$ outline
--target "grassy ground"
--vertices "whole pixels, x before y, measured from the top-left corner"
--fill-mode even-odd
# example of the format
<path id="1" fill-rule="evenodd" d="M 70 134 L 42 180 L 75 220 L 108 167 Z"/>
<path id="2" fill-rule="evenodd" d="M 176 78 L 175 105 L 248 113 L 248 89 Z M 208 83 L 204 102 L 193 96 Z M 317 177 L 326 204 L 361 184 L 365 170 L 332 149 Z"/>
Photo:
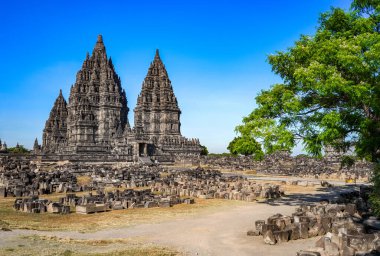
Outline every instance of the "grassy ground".
<path id="1" fill-rule="evenodd" d="M 180 218 L 186 216 L 200 214 L 207 212 L 219 210 L 223 207 L 237 205 L 246 203 L 247 202 L 212 199 L 214 200 L 197 199 L 195 204 L 189 205 L 184 204 L 176 205 L 170 208 L 160 208 L 116 210 L 104 213 L 85 215 L 73 213 L 68 215 L 51 214 L 47 213 L 39 214 L 34 214 L 19 212 L 12 209 L 14 198 L 0 199 L 0 225 L 6 227 L 13 229 L 25 229 L 49 231 L 68 231 L 91 232 L 103 229 L 108 229 L 119 228 L 146 223 L 154 223 L 167 220 Z M 74 255 L 93 255 L 118 256 L 124 255 L 128 256 L 141 255 L 162 256 L 183 255 L 174 249 L 162 247 L 147 242 L 142 238 L 91 240 L 76 240 L 69 238 L 60 238 L 53 236 L 30 235 L 16 238 L 12 241 L 7 241 L 5 247 L 0 247 L 0 256 L 5 255 L 13 256 L 14 255 L 40 255 L 44 256 L 51 255 L 69 256 Z M 45 196 L 43 198 L 54 199 L 63 195 L 54 195 L 52 196 Z"/>
<path id="2" fill-rule="evenodd" d="M 15 211 L 12 207 L 14 202 L 15 198 L 0 198 L 0 228 L 40 230 L 49 231 L 68 231 L 91 232 L 103 229 L 109 229 L 121 227 L 125 227 L 145 223 L 155 223 L 181 217 L 192 215 L 201 214 L 206 211 L 210 211 L 217 210 L 221 207 L 227 207 L 246 203 L 248 202 L 241 201 L 218 199 L 195 199 L 196 203 L 191 205 L 183 204 L 175 205 L 169 208 L 144 208 L 117 210 L 102 213 L 90 214 L 86 215 L 73 213 L 66 215 L 54 214 L 48 213 L 34 214 Z M 286 194 L 297 193 L 312 193 L 317 187 L 305 187 L 289 185 L 282 185 Z M 58 198 L 64 196 L 63 192 L 62 194 L 45 195 L 40 197 L 52 200 L 58 200 Z M 281 182 L 269 182 L 272 184 L 281 184 Z M 257 181 L 257 183 L 267 183 L 264 181 Z M 77 193 L 79 196 L 84 193 Z"/>
<path id="3" fill-rule="evenodd" d="M 176 205 L 170 208 L 143 208 L 118 210 L 102 213 L 84 215 L 74 213 L 65 215 L 46 213 L 37 214 L 25 213 L 16 211 L 12 208 L 15 198 L 5 198 L 0 200 L 0 223 L 4 222 L 12 229 L 24 229 L 54 231 L 65 231 L 63 230 L 86 232 L 91 232 L 103 229 L 123 227 L 144 223 L 153 223 L 172 219 L 173 218 L 197 214 L 203 211 L 217 209 L 219 206 L 239 204 L 244 202 L 217 199 L 210 200 L 200 199 L 196 199 L 196 203 L 191 205 L 183 204 Z M 56 195 L 54 196 L 42 196 L 41 198 L 53 199 L 59 197 Z"/>
<path id="4" fill-rule="evenodd" d="M 251 204 L 256 204 L 242 201 L 227 200 L 219 199 L 196 199 L 196 203 L 191 205 L 182 204 L 169 208 L 148 208 L 118 210 L 102 213 L 83 215 L 74 213 L 67 215 L 52 214 L 48 213 L 38 214 L 34 214 L 19 212 L 11 209 L 15 198 L 5 198 L 0 200 L 0 228 L 3 227 L 13 229 L 27 229 L 49 231 L 67 231 L 92 232 L 104 229 L 113 229 L 131 226 L 146 223 L 154 223 L 176 219 L 184 218 L 186 216 L 201 216 L 206 213 L 222 211 L 228 207 Z M 56 233 L 52 232 L 47 235 L 31 235 L 6 239 L 5 246 L 0 246 L 0 256 L 5 255 L 44 255 L 60 255 L 64 256 L 79 255 L 104 255 L 108 256 L 115 255 L 149 255 L 153 256 L 160 255 L 164 256 L 175 255 L 183 255 L 175 249 L 163 247 L 147 242 L 146 238 L 142 237 L 138 237 L 117 239 L 86 240 L 74 239 L 68 237 L 62 238 L 58 238 Z M 305 187 L 288 185 L 284 185 L 287 194 L 298 193 L 313 193 L 317 187 Z M 64 193 L 40 197 L 54 200 L 64 195 Z M 269 182 L 274 183 L 280 184 L 280 182 Z"/>
<path id="5" fill-rule="evenodd" d="M 178 252 L 171 249 L 155 245 L 134 239 L 120 239 L 98 240 L 76 240 L 68 238 L 63 239 L 52 236 L 41 236 L 33 235 L 31 236 L 24 236 L 9 242 L 7 247 L 0 248 L 0 255 L 7 255 L 11 256 L 28 255 L 32 256 L 36 255 L 41 256 L 56 255 L 65 256 L 84 255 L 123 256 L 147 255 L 156 256 L 167 256 L 182 255 Z"/>

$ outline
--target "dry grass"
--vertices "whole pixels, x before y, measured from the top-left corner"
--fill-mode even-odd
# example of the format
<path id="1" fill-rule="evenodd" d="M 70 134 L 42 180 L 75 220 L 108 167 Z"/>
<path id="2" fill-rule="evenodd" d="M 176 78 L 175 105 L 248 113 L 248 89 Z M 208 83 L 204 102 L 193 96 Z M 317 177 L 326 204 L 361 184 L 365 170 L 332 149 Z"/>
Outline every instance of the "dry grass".
<path id="1" fill-rule="evenodd" d="M 219 170 L 223 173 L 237 175 L 257 175 L 257 171 L 255 170 L 250 170 L 252 169 L 246 170 L 239 170 L 223 169 L 217 169 Z"/>
<path id="2" fill-rule="evenodd" d="M 0 199 L 0 220 L 8 223 L 11 229 L 28 229 L 35 230 L 58 231 L 71 230 L 69 231 L 92 232 L 103 229 L 126 227 L 143 223 L 156 223 L 178 217 L 198 214 L 207 211 L 211 211 L 216 209 L 221 206 L 227 206 L 244 202 L 216 199 L 209 200 L 201 199 L 196 199 L 196 203 L 191 205 L 183 204 L 176 205 L 170 208 L 144 208 L 117 210 L 108 212 L 84 215 L 74 213 L 65 215 L 45 213 L 37 214 L 18 212 L 12 209 L 14 198 Z M 45 196 L 41 198 L 55 199 L 61 195 L 55 195 L 53 196 Z"/>
<path id="3" fill-rule="evenodd" d="M 211 211 L 220 210 L 220 207 L 228 207 L 241 204 L 245 204 L 248 202 L 219 199 L 195 199 L 196 203 L 191 205 L 181 204 L 168 208 L 143 208 L 118 210 L 100 213 L 85 215 L 73 213 L 65 215 L 47 213 L 35 214 L 19 212 L 12 209 L 15 198 L 2 198 L 0 201 L 0 223 L 11 229 L 24 229 L 54 231 L 68 231 L 91 232 L 104 229 L 121 228 L 146 223 L 156 223 L 186 216 L 200 214 Z M 271 181 L 270 184 L 278 184 L 284 187 L 286 194 L 301 193 L 314 193 L 319 186 L 314 186 L 306 187 L 290 185 L 282 185 L 281 182 L 275 182 Z M 55 194 L 40 197 L 52 200 L 56 200 L 65 194 Z M 255 181 L 259 184 L 268 183 L 267 181 Z M 76 193 L 80 195 L 84 193 Z"/>
<path id="4" fill-rule="evenodd" d="M 82 186 L 87 185 L 89 185 L 92 180 L 93 179 L 89 176 L 83 175 L 82 176 L 78 176 L 77 179 L 77 181 L 78 185 Z"/>
<path id="5" fill-rule="evenodd" d="M 163 256 L 168 256 L 181 255 L 179 252 L 165 247 L 158 246 L 133 239 L 120 239 L 98 240 L 76 240 L 68 238 L 58 238 L 54 236 L 44 236 L 32 235 L 20 237 L 14 240 L 5 248 L 0 248 L 0 255 L 40 255 L 60 255 L 64 256 L 81 255 L 103 255 L 107 256 L 116 255 L 124 255 L 131 256 L 140 255 Z"/>

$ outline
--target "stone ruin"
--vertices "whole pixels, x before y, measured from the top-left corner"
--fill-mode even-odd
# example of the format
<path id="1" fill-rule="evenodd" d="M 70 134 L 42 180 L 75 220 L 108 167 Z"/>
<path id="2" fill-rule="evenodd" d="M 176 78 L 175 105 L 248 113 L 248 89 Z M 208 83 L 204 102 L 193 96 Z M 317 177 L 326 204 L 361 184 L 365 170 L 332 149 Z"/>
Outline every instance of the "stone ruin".
<path id="1" fill-rule="evenodd" d="M 39 199 L 36 195 L 30 198 L 22 199 L 16 198 L 14 205 L 15 210 L 31 213 L 42 213 L 46 212 L 59 213 L 69 213 L 71 210 L 64 207 L 71 206 L 78 213 L 92 213 L 113 210 L 137 208 L 168 207 L 182 203 L 190 204 L 194 203 L 194 198 L 209 199 L 213 198 L 220 199 L 254 201 L 261 198 L 277 198 L 283 195 L 284 191 L 279 185 L 267 184 L 262 185 L 239 176 L 223 176 L 220 172 L 216 171 L 199 169 L 193 170 L 161 171 L 162 177 L 153 174 L 151 169 L 146 167 L 140 171 L 132 172 L 128 170 L 117 170 L 109 172 L 113 178 L 109 176 L 105 175 L 103 171 L 95 172 L 102 175 L 92 175 L 94 180 L 92 184 L 86 187 L 90 194 L 79 197 L 74 194 L 67 194 L 56 202 L 43 199 Z M 116 189 L 112 192 L 106 190 L 106 188 L 111 186 L 119 188 L 128 186 L 133 187 L 122 190 Z M 114 179 L 113 175 L 118 173 L 123 175 L 123 180 Z M 140 187 L 149 187 L 146 189 L 138 190 L 134 189 Z M 117 177 L 122 178 L 118 174 Z"/>
<path id="2" fill-rule="evenodd" d="M 241 200 L 252 202 L 260 198 L 278 198 L 285 194 L 282 186 L 267 183 L 262 185 L 241 176 L 224 176 L 220 171 L 210 170 L 205 170 L 201 168 L 195 169 L 166 171 L 165 178 L 155 180 L 150 186 L 152 191 L 166 195 L 174 195 L 206 199 L 213 198 L 218 199 Z"/>
<path id="3" fill-rule="evenodd" d="M 266 155 L 262 161 L 254 161 L 251 156 L 203 156 L 199 158 L 187 156 L 182 156 L 177 158 L 177 163 L 190 163 L 193 165 L 207 166 L 209 168 L 234 171 L 252 170 L 258 172 L 256 173 L 271 175 L 283 175 L 323 179 L 332 178 L 345 179 L 350 177 L 366 181 L 370 178 L 373 168 L 373 164 L 362 160 L 356 161 L 352 168 L 342 167 L 339 157 L 332 157 L 328 155 L 321 159 L 311 157 L 303 155 L 293 157 L 287 152 L 282 151 L 270 155 Z"/>
<path id="4" fill-rule="evenodd" d="M 35 142 L 33 153 L 36 161 L 47 162 L 67 161 L 76 162 L 143 162 L 147 163 L 158 162 L 172 162 L 176 154 L 187 154 L 199 156 L 201 149 L 199 139 L 189 139 L 181 135 L 181 124 L 180 119 L 181 111 L 166 69 L 157 50 L 143 83 L 134 112 L 134 127 L 131 127 L 128 118 L 129 109 L 125 91 L 122 87 L 120 78 L 117 74 L 111 58 L 108 58 L 102 36 L 100 34 L 91 55 L 88 52 L 81 68 L 76 75 L 76 83 L 71 87 L 68 104 L 61 91 L 54 104 L 44 128 L 42 146 Z"/>
<path id="5" fill-rule="evenodd" d="M 212 198 L 234 200 L 254 201 L 261 198 L 277 198 L 283 195 L 284 191 L 280 185 L 257 183 L 241 176 L 224 175 L 219 171 L 201 169 L 167 170 L 159 166 L 146 166 L 138 164 L 133 166 L 126 166 L 117 168 L 108 166 L 80 165 L 69 164 L 55 167 L 49 171 L 41 171 L 27 158 L 21 157 L 6 157 L 0 158 L 0 187 L 1 197 L 16 197 L 14 208 L 19 211 L 34 213 L 69 213 L 67 206 L 72 206 L 71 210 L 76 209 L 76 212 L 85 213 L 122 209 L 136 208 L 167 207 L 180 203 L 193 203 L 195 198 L 207 199 Z M 55 202 L 40 198 L 41 196 L 52 193 L 65 193 L 66 195 Z M 90 178 L 84 183 L 78 183 L 78 177 L 86 177 Z M 87 196 L 77 197 L 74 192 L 88 192 Z"/>
<path id="6" fill-rule="evenodd" d="M 7 151 L 7 145 L 5 141 L 3 143 L 0 138 L 0 153 L 6 153 Z"/>
<path id="7" fill-rule="evenodd" d="M 46 199 L 39 199 L 37 195 L 33 197 L 25 198 L 19 198 L 15 200 L 13 207 L 16 211 L 19 211 L 27 213 L 44 213 L 46 212 L 51 213 L 55 213 L 66 214 L 70 213 L 70 206 L 64 205 L 60 203 L 51 201 Z"/>
<path id="8" fill-rule="evenodd" d="M 338 256 L 342 255 L 346 256 L 355 255 L 380 255 L 380 226 L 376 218 L 371 217 L 371 212 L 368 201 L 369 187 L 360 186 L 360 191 L 342 193 L 337 200 L 332 200 L 331 202 L 323 201 L 321 203 L 299 206 L 291 216 L 285 216 L 281 214 L 276 214 L 270 217 L 266 220 L 257 220 L 255 223 L 255 230 L 248 231 L 246 235 L 253 236 L 262 236 L 265 243 L 272 245 L 287 242 L 291 240 L 305 239 L 320 236 L 313 249 L 298 252 L 297 256 Z"/>
<path id="9" fill-rule="evenodd" d="M 54 192 L 77 192 L 82 191 L 84 189 L 77 185 L 77 180 L 75 175 L 68 171 L 53 171 L 49 172 L 43 171 L 38 171 L 35 165 L 30 163 L 29 159 L 23 158 L 3 157 L 5 158 L 0 158 L 0 197 L 14 196 L 17 197 L 31 197 L 46 194 L 50 194 Z"/>
<path id="10" fill-rule="evenodd" d="M 123 191 L 115 190 L 114 192 L 110 192 L 94 194 L 90 192 L 88 195 L 78 196 L 74 194 L 68 194 L 64 197 L 59 198 L 59 202 L 55 202 L 45 199 L 39 199 L 38 197 L 26 198 L 23 199 L 19 198 L 16 199 L 13 206 L 15 210 L 30 213 L 54 213 L 67 214 L 72 211 L 77 213 L 86 214 L 115 210 L 139 208 L 166 207 L 171 207 L 176 204 L 184 203 L 189 204 L 194 203 L 194 200 L 189 198 L 180 198 L 177 196 L 162 196 L 153 194 L 150 189 L 140 190 L 126 189 Z"/>

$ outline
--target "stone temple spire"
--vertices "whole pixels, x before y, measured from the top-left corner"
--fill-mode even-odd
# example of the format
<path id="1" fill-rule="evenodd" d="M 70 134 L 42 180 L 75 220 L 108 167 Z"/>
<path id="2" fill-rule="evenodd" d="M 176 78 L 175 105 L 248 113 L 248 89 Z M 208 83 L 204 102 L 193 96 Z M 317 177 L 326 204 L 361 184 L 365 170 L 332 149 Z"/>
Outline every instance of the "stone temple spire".
<path id="1" fill-rule="evenodd" d="M 34 142 L 34 144 L 33 148 L 38 148 L 39 146 L 37 137 Z"/>
<path id="2" fill-rule="evenodd" d="M 63 96 L 61 89 L 58 96 L 50 113 L 49 118 L 46 122 L 44 131 L 43 132 L 43 150 L 46 152 L 55 152 L 59 148 L 66 144 L 67 128 L 67 118 L 68 114 L 66 101 Z"/>
<path id="3" fill-rule="evenodd" d="M 125 127 L 129 128 L 128 117 L 128 111 L 126 95 L 122 88 L 120 79 L 116 72 L 111 59 L 107 57 L 106 48 L 103 41 L 103 37 L 99 35 L 91 55 L 87 55 L 83 63 L 82 68 L 78 71 L 75 84 L 72 88 L 70 94 L 68 108 L 68 143 L 72 150 L 84 150 L 96 145 L 103 145 L 107 148 L 117 135 L 121 133 L 120 128 L 124 133 Z"/>
<path id="4" fill-rule="evenodd" d="M 98 35 L 97 41 L 93 50 L 93 55 L 98 52 L 99 53 L 101 53 L 101 55 L 106 56 L 106 51 L 102 36 L 103 35 Z"/>
<path id="5" fill-rule="evenodd" d="M 151 63 L 146 76 L 143 82 L 141 93 L 138 97 L 137 104 L 135 110 L 135 126 L 142 125 L 145 132 L 156 139 L 163 135 L 180 135 L 180 116 L 181 112 L 178 105 L 168 74 L 157 49 L 153 62 Z"/>
<path id="6" fill-rule="evenodd" d="M 34 142 L 33 151 L 35 153 L 39 153 L 41 148 L 38 142 L 38 141 L 37 137 Z"/>
<path id="7" fill-rule="evenodd" d="M 159 50 L 157 48 L 156 50 L 155 57 L 148 70 L 147 76 L 156 76 L 168 78 L 168 75 L 165 66 L 162 61 L 159 54 Z"/>

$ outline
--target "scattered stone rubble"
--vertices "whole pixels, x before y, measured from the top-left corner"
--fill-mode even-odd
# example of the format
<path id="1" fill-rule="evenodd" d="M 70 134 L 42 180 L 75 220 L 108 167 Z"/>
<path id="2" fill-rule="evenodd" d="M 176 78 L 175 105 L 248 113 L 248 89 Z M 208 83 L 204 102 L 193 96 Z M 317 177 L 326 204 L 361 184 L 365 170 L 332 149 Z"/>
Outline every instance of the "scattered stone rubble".
<path id="1" fill-rule="evenodd" d="M 14 210 L 30 213 L 45 213 L 43 212 L 54 213 L 67 214 L 72 211 L 78 213 L 85 214 L 110 211 L 111 210 L 116 210 L 138 208 L 167 207 L 171 207 L 176 204 L 184 203 L 189 204 L 194 203 L 194 200 L 187 198 L 180 198 L 177 196 L 163 196 L 152 194 L 150 189 L 142 190 L 137 190 L 127 189 L 123 191 L 117 190 L 113 192 L 102 193 L 94 195 L 90 192 L 88 195 L 78 196 L 74 194 L 68 194 L 64 197 L 60 197 L 59 202 L 53 202 L 49 200 L 36 197 L 20 199 L 21 198 L 16 199 L 14 205 Z"/>
<path id="2" fill-rule="evenodd" d="M 19 198 L 15 200 L 13 207 L 15 210 L 24 212 L 29 213 L 46 213 L 44 212 L 53 213 L 57 213 L 66 214 L 70 213 L 70 206 L 67 206 L 57 202 L 53 202 L 49 200 L 45 199 L 39 199 L 36 195 L 35 197 L 27 198 L 22 198 L 24 199 Z"/>
<path id="3" fill-rule="evenodd" d="M 265 243 L 272 245 L 287 242 L 290 240 L 305 239 L 320 236 L 322 237 L 316 242 L 315 247 L 308 250 L 299 252 L 297 256 L 321 256 L 325 255 L 334 256 L 345 255 L 343 256 L 356 255 L 380 255 L 380 228 L 370 221 L 375 219 L 370 216 L 370 209 L 368 205 L 368 187 L 361 187 L 360 192 L 356 191 L 342 194 L 336 201 L 327 203 L 327 201 L 311 205 L 301 205 L 292 216 L 285 216 L 281 214 L 273 215 L 266 220 L 257 220 L 255 223 L 255 230 L 248 231 L 247 235 L 257 236 L 261 235 Z"/>
<path id="4" fill-rule="evenodd" d="M 31 164 L 29 160 L 25 159 L 9 158 L 2 158 L 0 161 L 0 197 L 14 196 L 17 197 L 28 197 L 35 196 L 57 192 L 76 192 L 83 191 L 83 188 L 77 185 L 77 180 L 75 175 L 68 171 L 55 171 L 47 172 L 38 170 L 35 165 Z"/>
<path id="5" fill-rule="evenodd" d="M 94 188 L 104 187 L 108 186 L 132 188 L 139 187 L 147 187 L 160 177 L 160 171 L 162 171 L 162 168 L 155 166 L 131 166 L 127 167 L 123 167 L 122 169 L 98 168 L 92 168 L 89 174 L 92 178 L 92 182 L 88 185 Z"/>
<path id="6" fill-rule="evenodd" d="M 15 200 L 14 207 L 16 210 L 30 213 L 43 213 L 45 212 L 66 214 L 70 212 L 70 206 L 72 211 L 85 214 L 113 210 L 136 208 L 168 207 L 182 203 L 190 204 L 194 203 L 194 198 L 200 198 L 205 199 L 214 198 L 236 200 L 254 201 L 258 198 L 277 198 L 284 194 L 283 190 L 279 185 L 267 184 L 261 185 L 240 176 L 224 176 L 218 171 L 200 169 L 190 170 L 163 171 L 162 177 L 153 172 L 151 168 L 145 168 L 133 173 L 129 169 L 123 171 L 119 170 L 103 175 L 99 175 L 98 171 L 95 171 L 92 178 L 99 181 L 93 181 L 88 187 L 97 192 L 93 194 L 91 191 L 88 195 L 79 197 L 74 194 L 68 194 L 64 197 L 60 198 L 59 202 L 54 202 L 36 197 L 20 199 Z M 124 186 L 147 188 L 138 190 L 130 188 L 125 189 L 122 191 L 118 189 L 110 192 L 105 189 L 111 185 L 119 187 L 122 182 Z M 104 174 L 101 170 L 99 174 Z"/>
<path id="7" fill-rule="evenodd" d="M 229 170 L 233 171 L 252 170 L 256 171 L 257 173 L 275 175 L 283 175 L 318 178 L 324 179 L 333 178 L 345 179 L 350 177 L 358 179 L 367 180 L 370 176 L 373 167 L 371 163 L 364 161 L 356 161 L 354 165 L 350 168 L 345 167 L 341 167 L 340 158 L 328 155 L 321 159 L 314 158 L 309 156 L 301 155 L 294 157 L 287 152 L 282 152 L 284 151 L 265 156 L 264 160 L 260 161 L 254 161 L 251 156 L 204 156 L 199 159 L 188 156 L 184 158 L 178 158 L 176 162 L 181 163 L 187 162 L 192 163 L 196 162 L 200 165 L 210 168 Z"/>
<path id="8" fill-rule="evenodd" d="M 262 185 L 241 176 L 224 176 L 221 172 L 213 170 L 205 170 L 201 168 L 196 169 L 182 170 L 176 170 L 168 171 L 166 177 L 155 181 L 150 187 L 153 192 L 159 193 L 165 195 L 174 195 L 207 199 L 211 198 L 235 200 L 254 201 L 258 198 L 277 198 L 285 194 L 282 186 L 267 183 Z"/>

